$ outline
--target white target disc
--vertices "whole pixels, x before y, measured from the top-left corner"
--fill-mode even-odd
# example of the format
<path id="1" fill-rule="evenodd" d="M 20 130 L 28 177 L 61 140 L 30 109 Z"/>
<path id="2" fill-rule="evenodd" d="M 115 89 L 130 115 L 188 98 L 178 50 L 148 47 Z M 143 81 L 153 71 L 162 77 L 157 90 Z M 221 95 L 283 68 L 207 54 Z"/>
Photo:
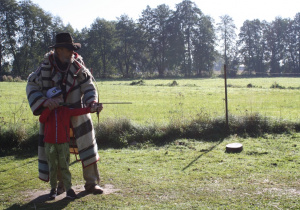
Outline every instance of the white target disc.
<path id="1" fill-rule="evenodd" d="M 230 143 L 232 144 L 227 144 L 226 147 L 226 152 L 231 153 L 237 153 L 242 151 L 243 149 L 243 145 L 240 143 Z"/>

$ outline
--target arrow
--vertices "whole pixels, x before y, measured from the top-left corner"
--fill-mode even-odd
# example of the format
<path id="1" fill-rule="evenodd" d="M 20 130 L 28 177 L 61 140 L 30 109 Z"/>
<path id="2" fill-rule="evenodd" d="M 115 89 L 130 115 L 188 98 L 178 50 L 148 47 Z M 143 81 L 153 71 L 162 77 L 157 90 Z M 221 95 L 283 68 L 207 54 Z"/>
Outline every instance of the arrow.
<path id="1" fill-rule="evenodd" d="M 102 103 L 98 103 L 101 104 L 132 104 L 132 102 L 104 102 Z M 70 106 L 74 104 L 70 103 L 60 102 L 59 105 L 62 106 Z M 81 104 L 83 104 L 82 102 Z"/>

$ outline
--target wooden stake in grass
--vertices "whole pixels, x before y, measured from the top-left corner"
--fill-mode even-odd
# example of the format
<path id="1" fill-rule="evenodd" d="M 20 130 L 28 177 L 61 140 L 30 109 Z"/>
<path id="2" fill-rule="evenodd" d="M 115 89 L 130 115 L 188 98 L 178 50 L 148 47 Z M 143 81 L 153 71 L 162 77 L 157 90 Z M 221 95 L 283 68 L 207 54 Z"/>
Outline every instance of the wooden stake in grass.
<path id="1" fill-rule="evenodd" d="M 225 90 L 225 105 L 226 121 L 226 125 L 228 129 L 228 106 L 227 91 L 227 80 L 226 67 L 226 63 L 224 66 L 224 74 Z"/>

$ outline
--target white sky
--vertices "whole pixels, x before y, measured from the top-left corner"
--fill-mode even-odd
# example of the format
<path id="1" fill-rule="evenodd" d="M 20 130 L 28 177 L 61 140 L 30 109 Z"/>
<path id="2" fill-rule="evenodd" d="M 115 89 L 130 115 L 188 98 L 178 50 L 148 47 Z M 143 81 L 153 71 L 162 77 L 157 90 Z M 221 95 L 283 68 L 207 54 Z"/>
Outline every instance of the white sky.
<path id="1" fill-rule="evenodd" d="M 122 15 L 127 14 L 131 19 L 137 20 L 148 4 L 151 8 L 155 8 L 161 4 L 169 5 L 170 9 L 175 10 L 175 6 L 184 0 L 103 0 L 30 0 L 34 3 L 38 5 L 47 12 L 51 13 L 54 16 L 59 16 L 63 20 L 64 24 L 70 23 L 74 29 L 80 30 L 85 27 L 90 28 L 91 25 L 97 17 L 107 20 L 115 20 Z M 239 30 L 245 20 L 252 20 L 254 19 L 265 20 L 269 22 L 274 21 L 276 17 L 289 18 L 294 18 L 296 14 L 300 12 L 300 0 L 253 0 L 249 1 L 241 0 L 192 0 L 203 13 L 212 17 L 216 23 L 220 21 L 219 17 L 226 14 L 230 16 Z"/>

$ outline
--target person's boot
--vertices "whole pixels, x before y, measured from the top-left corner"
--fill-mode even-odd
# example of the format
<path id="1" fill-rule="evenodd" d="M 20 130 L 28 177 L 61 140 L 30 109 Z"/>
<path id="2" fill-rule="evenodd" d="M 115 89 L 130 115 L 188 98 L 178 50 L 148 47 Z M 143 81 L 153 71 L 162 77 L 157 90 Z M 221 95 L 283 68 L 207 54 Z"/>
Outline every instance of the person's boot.
<path id="1" fill-rule="evenodd" d="M 77 196 L 74 190 L 72 188 L 68 190 L 66 194 L 66 197 L 70 199 L 76 199 L 77 197 Z"/>
<path id="2" fill-rule="evenodd" d="M 103 189 L 98 185 L 96 185 L 92 187 L 87 190 L 88 193 L 99 194 L 103 194 Z"/>
<path id="3" fill-rule="evenodd" d="M 57 196 L 60 195 L 65 192 L 65 190 L 64 186 L 58 186 L 57 189 Z"/>
<path id="4" fill-rule="evenodd" d="M 50 201 L 51 200 L 54 200 L 57 194 L 57 192 L 55 188 L 54 188 L 52 189 L 51 190 L 49 196 Z"/>

